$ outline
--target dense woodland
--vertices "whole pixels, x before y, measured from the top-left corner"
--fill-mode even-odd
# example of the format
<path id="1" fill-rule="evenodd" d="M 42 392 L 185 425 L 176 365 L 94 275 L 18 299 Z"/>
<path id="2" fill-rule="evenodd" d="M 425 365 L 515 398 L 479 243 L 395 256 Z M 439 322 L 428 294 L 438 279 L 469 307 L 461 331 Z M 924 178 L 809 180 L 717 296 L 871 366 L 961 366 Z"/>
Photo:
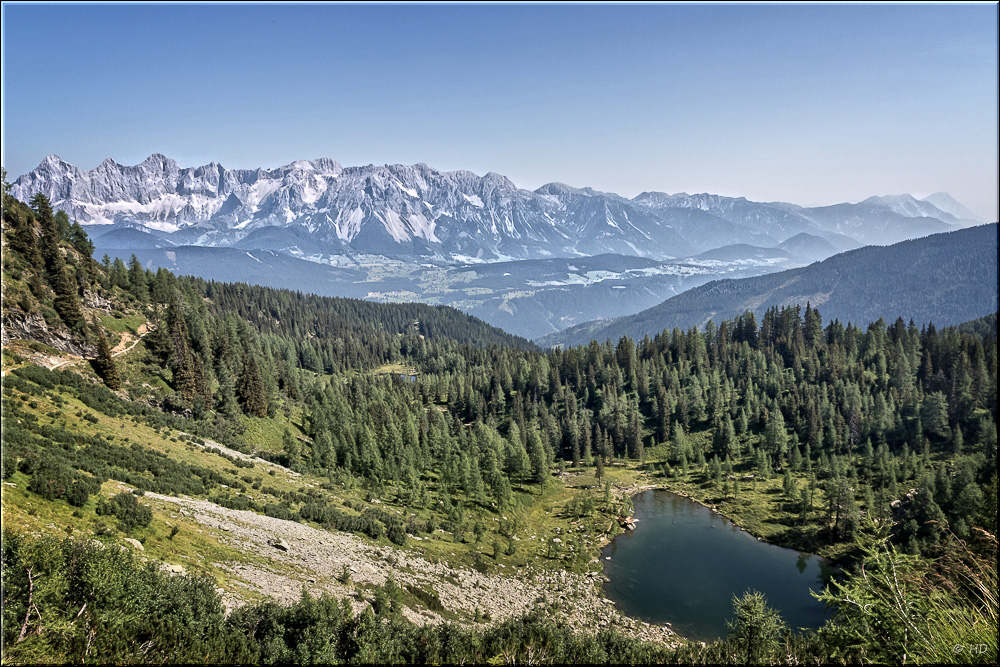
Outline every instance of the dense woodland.
<path id="1" fill-rule="evenodd" d="M 27 206 L 10 197 L 4 187 L 4 325 L 41 317 L 50 329 L 65 329 L 95 356 L 92 367 L 106 386 L 97 388 L 81 373 L 24 367 L 5 377 L 3 477 L 23 471 L 38 495 L 82 505 L 104 479 L 117 479 L 144 490 L 207 496 L 220 486 L 213 473 L 151 452 L 35 425 L 27 402 L 9 400 L 14 389 L 26 396 L 57 386 L 107 414 L 124 414 L 241 448 L 241 419 L 304 411 L 302 432 L 286 431 L 283 450 L 268 456 L 292 469 L 365 486 L 370 493 L 416 508 L 444 503 L 450 527 L 462 529 L 467 508 L 500 516 L 516 490 L 541 488 L 557 468 L 596 467 L 597 478 L 616 460 L 634 461 L 665 480 L 698 477 L 726 498 L 737 498 L 761 479 L 782 478 L 786 502 L 799 517 L 788 538 L 804 547 L 861 543 L 869 526 L 882 525 L 883 551 L 851 550 L 856 558 L 898 559 L 915 580 L 932 575 L 923 557 L 962 552 L 960 545 L 997 534 L 997 317 L 945 329 L 901 319 L 866 324 L 826 322 L 814 307 L 771 309 L 759 320 L 750 312 L 715 326 L 547 352 L 454 310 L 413 304 L 388 305 L 180 277 L 115 260 L 94 261 L 85 231 L 38 195 Z M 799 638 L 772 628 L 775 642 L 764 656 L 730 643 L 672 653 L 610 634 L 582 638 L 535 617 L 479 633 L 455 627 L 419 628 L 403 622 L 384 601 L 375 613 L 354 617 L 334 600 L 304 600 L 290 609 L 267 603 L 242 609 L 225 619 L 208 583 L 156 574 L 118 554 L 67 541 L 57 548 L 20 535 L 4 538 L 4 646 L 18 646 L 18 659 L 247 662 L 316 661 L 476 661 L 512 655 L 527 661 L 526 647 L 545 646 L 535 660 L 594 662 L 775 660 L 781 646 L 811 660 L 853 660 L 876 648 L 835 632 Z M 287 494 L 268 507 L 247 505 L 235 488 L 217 502 L 403 542 L 429 526 L 407 525 L 387 514 L 349 515 L 305 495 Z M 96 309 L 144 314 L 155 328 L 143 341 L 151 362 L 126 372 L 111 356 L 107 333 L 92 313 Z M 62 636 L 21 644 L 34 623 L 26 604 L 36 568 L 47 568 L 65 583 L 45 593 L 65 624 Z M 179 610 L 159 627 L 121 624 L 115 633 L 88 636 L 118 604 L 158 610 L 167 602 Z M 92 572 L 110 568 L 137 573 L 107 591 Z M 69 615 L 96 595 L 106 600 L 75 622 Z M 122 501 L 105 511 L 131 522 L 137 510 Z M 160 379 L 160 384 L 131 382 L 129 373 Z M 964 589 L 948 599 L 963 601 L 973 594 Z M 995 566 L 991 582 L 995 615 Z"/>

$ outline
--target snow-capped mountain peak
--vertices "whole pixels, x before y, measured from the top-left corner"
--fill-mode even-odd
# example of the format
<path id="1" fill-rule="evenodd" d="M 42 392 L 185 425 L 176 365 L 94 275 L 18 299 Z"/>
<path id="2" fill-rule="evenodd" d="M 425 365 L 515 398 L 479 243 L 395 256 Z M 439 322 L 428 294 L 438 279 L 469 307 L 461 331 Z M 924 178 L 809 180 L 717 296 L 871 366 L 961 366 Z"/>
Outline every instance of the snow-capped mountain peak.
<path id="1" fill-rule="evenodd" d="M 612 193 L 551 182 L 533 191 L 520 189 L 504 175 L 492 171 L 481 176 L 469 171 L 440 172 L 423 163 L 344 167 L 331 158 L 297 160 L 277 168 L 229 169 L 215 162 L 197 167 L 182 167 L 165 155 L 156 152 L 137 165 L 123 165 L 110 158 L 86 172 L 52 154 L 10 186 L 13 195 L 26 201 L 39 191 L 83 225 L 123 226 L 169 235 L 169 243 L 277 249 L 314 260 L 333 255 L 372 254 L 412 259 L 429 258 L 464 261 L 575 256 L 614 253 L 665 259 L 693 255 L 722 245 L 741 244 L 770 247 L 801 233 L 823 236 L 833 231 L 832 242 L 845 244 L 844 234 L 866 229 L 864 220 L 877 217 L 878 230 L 861 239 L 865 242 L 901 240 L 955 217 L 911 196 L 872 198 L 861 203 L 815 209 L 708 194 L 645 192 L 631 200 Z M 917 217 L 924 221 L 915 227 L 905 221 Z"/>

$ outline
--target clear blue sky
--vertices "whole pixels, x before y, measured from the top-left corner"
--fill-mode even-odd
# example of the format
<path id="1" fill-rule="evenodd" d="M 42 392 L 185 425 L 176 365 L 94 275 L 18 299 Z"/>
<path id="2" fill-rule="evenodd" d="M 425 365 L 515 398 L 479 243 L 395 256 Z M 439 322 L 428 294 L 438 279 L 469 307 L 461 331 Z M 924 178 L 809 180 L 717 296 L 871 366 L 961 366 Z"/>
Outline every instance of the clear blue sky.
<path id="1" fill-rule="evenodd" d="M 11 179 L 31 169 L 51 152 L 87 170 L 108 156 L 128 165 L 160 151 L 187 167 L 217 161 L 228 167 L 273 167 L 301 158 L 329 157 L 350 165 L 424 162 L 443 170 L 497 171 L 529 189 L 554 180 L 632 195 L 645 190 L 708 192 L 809 205 L 859 200 L 873 194 L 949 192 L 982 215 L 996 220 L 998 165 L 998 5 L 615 5 L 595 6 L 305 5 L 40 5 L 3 3 L 3 162 Z"/>

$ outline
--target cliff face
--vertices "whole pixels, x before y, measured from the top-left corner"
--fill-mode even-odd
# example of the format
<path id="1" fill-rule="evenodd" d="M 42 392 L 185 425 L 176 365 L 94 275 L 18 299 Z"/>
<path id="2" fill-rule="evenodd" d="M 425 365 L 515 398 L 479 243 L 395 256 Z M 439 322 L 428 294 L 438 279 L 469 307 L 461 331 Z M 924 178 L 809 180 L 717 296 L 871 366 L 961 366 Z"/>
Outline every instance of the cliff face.
<path id="1" fill-rule="evenodd" d="M 64 353 L 89 358 L 96 355 L 96 348 L 93 344 L 80 340 L 60 324 L 50 324 L 40 312 L 27 313 L 17 308 L 5 308 L 2 320 L 2 345 L 6 346 L 14 341 L 21 340 L 38 342 Z"/>

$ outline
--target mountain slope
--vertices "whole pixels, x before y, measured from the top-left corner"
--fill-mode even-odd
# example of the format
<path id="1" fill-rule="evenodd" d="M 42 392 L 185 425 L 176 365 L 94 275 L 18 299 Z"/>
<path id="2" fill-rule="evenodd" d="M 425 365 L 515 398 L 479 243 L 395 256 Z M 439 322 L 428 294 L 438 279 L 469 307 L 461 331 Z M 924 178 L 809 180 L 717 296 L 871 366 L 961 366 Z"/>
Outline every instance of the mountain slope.
<path id="1" fill-rule="evenodd" d="M 734 244 L 717 248 L 697 255 L 694 259 L 702 260 L 735 261 L 743 259 L 752 259 L 777 262 L 782 262 L 792 259 L 792 254 L 778 247 L 768 248 L 753 246 L 746 244 Z"/>
<path id="2" fill-rule="evenodd" d="M 923 217 L 934 218 L 951 223 L 956 222 L 956 217 L 943 211 L 927 200 L 919 200 L 908 194 L 902 195 L 891 195 L 870 197 L 859 204 L 867 204 L 887 209 L 902 216 L 912 218 L 919 218 Z"/>
<path id="3" fill-rule="evenodd" d="M 882 247 L 867 247 L 843 253 L 809 266 L 752 278 L 715 281 L 688 291 L 640 313 L 608 322 L 587 323 L 542 339 L 539 343 L 574 345 L 594 340 L 617 339 L 624 335 L 639 338 L 677 327 L 684 329 L 732 317 L 749 310 L 759 314 L 771 306 L 816 305 L 826 320 L 835 318 L 856 323 L 901 317 L 941 325 L 957 324 L 997 311 L 998 226 L 994 223 Z"/>
<path id="4" fill-rule="evenodd" d="M 924 197 L 922 201 L 931 203 L 940 210 L 953 216 L 961 221 L 974 222 L 986 222 L 946 192 L 938 192 L 931 195 Z"/>
<path id="5" fill-rule="evenodd" d="M 806 215 L 824 230 L 848 236 L 866 245 L 871 244 L 885 245 L 908 239 L 951 230 L 952 226 L 940 219 L 923 216 L 919 217 L 908 217 L 882 202 L 867 200 L 857 204 L 839 204 L 802 210 Z"/>
<path id="6" fill-rule="evenodd" d="M 806 233 L 801 233 L 786 240 L 776 247 L 794 256 L 812 261 L 819 261 L 838 253 L 837 249 L 828 239 Z"/>

